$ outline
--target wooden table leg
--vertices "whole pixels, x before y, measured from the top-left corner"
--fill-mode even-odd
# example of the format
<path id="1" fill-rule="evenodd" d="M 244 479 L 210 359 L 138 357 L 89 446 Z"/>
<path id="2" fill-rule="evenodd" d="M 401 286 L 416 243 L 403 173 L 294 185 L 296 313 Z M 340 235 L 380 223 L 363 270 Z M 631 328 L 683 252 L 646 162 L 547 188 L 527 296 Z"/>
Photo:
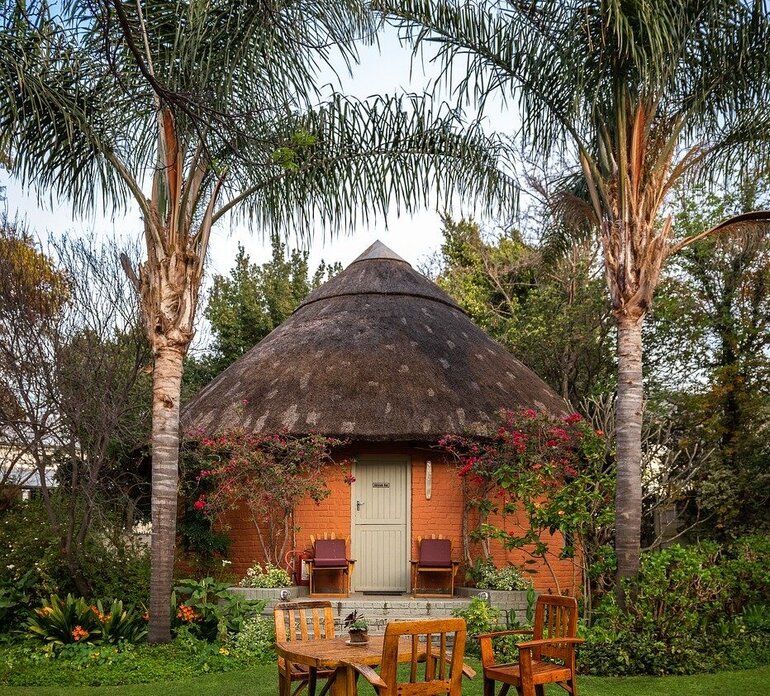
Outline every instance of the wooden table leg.
<path id="1" fill-rule="evenodd" d="M 308 677 L 308 696 L 316 696 L 317 673 L 317 669 L 313 667 L 310 667 Z"/>
<path id="2" fill-rule="evenodd" d="M 330 692 L 330 696 L 356 696 L 355 675 L 354 669 L 341 666 L 336 669 L 335 679 Z"/>

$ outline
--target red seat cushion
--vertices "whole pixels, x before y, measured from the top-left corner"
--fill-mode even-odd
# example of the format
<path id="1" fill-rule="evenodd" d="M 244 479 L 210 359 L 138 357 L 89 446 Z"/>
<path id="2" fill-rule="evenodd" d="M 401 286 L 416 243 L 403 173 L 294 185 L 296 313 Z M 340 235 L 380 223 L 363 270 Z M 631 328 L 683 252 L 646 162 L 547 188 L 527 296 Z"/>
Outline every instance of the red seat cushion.
<path id="1" fill-rule="evenodd" d="M 419 565 L 429 567 L 452 567 L 451 552 L 451 540 L 447 539 L 426 539 L 421 542 Z"/>
<path id="2" fill-rule="evenodd" d="M 317 540 L 315 544 L 315 551 L 314 566 L 319 568 L 328 567 L 347 567 L 348 563 L 345 551 L 345 541 L 341 539 L 331 540 Z"/>

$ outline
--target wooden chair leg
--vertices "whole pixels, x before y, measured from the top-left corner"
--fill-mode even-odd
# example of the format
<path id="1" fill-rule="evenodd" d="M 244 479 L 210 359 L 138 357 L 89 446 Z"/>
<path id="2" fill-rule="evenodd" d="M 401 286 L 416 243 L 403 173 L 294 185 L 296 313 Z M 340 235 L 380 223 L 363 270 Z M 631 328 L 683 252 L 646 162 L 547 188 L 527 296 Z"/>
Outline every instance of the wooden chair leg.
<path id="1" fill-rule="evenodd" d="M 536 684 L 535 689 L 536 696 L 545 696 L 545 689 L 544 685 L 537 685 Z"/>
<path id="2" fill-rule="evenodd" d="M 313 667 L 309 668 L 308 683 L 308 696 L 316 696 L 317 673 L 317 669 Z M 538 694 L 538 696 L 542 696 L 542 694 Z"/>
<path id="3" fill-rule="evenodd" d="M 495 696 L 495 682 L 490 679 L 484 678 L 483 689 L 483 696 Z"/>

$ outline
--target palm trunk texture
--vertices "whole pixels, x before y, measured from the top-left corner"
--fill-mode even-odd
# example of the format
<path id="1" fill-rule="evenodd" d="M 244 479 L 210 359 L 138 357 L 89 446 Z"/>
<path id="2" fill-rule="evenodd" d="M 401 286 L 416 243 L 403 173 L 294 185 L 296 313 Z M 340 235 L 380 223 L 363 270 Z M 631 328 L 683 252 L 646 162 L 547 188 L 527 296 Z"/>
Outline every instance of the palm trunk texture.
<path id="1" fill-rule="evenodd" d="M 170 638 L 171 609 L 170 604 L 170 590 L 172 586 L 175 556 L 179 450 L 179 406 L 184 353 L 176 347 L 166 347 L 156 353 L 153 378 L 152 469 L 152 533 L 151 540 L 152 572 L 150 592 L 150 612 L 151 616 L 148 639 L 150 643 L 167 642 Z"/>
<path id="2" fill-rule="evenodd" d="M 616 534 L 617 580 L 633 577 L 637 574 L 639 567 L 641 524 L 641 436 L 643 401 L 642 366 L 642 327 L 643 317 L 635 318 L 622 316 L 618 318 L 618 382 L 616 424 L 617 471 L 616 506 Z M 623 602 L 622 586 L 619 581 L 616 588 L 619 600 Z"/>

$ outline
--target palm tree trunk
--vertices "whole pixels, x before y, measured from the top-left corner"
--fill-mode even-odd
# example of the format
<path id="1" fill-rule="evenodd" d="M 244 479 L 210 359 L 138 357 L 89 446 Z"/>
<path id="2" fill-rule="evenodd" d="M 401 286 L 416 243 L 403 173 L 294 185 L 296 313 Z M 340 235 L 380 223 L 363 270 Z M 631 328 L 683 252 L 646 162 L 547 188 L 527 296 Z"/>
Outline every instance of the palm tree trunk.
<path id="1" fill-rule="evenodd" d="M 617 579 L 616 591 L 620 604 L 625 604 L 620 580 L 634 576 L 638 573 L 640 558 L 641 511 L 641 437 L 643 398 L 642 369 L 642 317 L 620 316 L 618 320 L 618 384 L 616 422 L 617 477 L 615 521 L 616 529 Z"/>
<path id="2" fill-rule="evenodd" d="M 151 548 L 153 567 L 150 590 L 150 622 L 148 639 L 150 643 L 168 642 L 170 638 L 171 611 L 169 601 L 172 586 L 175 554 L 178 480 L 179 442 L 179 400 L 183 367 L 183 353 L 177 346 L 159 348 L 155 357 L 153 380 L 152 467 L 152 527 Z"/>

